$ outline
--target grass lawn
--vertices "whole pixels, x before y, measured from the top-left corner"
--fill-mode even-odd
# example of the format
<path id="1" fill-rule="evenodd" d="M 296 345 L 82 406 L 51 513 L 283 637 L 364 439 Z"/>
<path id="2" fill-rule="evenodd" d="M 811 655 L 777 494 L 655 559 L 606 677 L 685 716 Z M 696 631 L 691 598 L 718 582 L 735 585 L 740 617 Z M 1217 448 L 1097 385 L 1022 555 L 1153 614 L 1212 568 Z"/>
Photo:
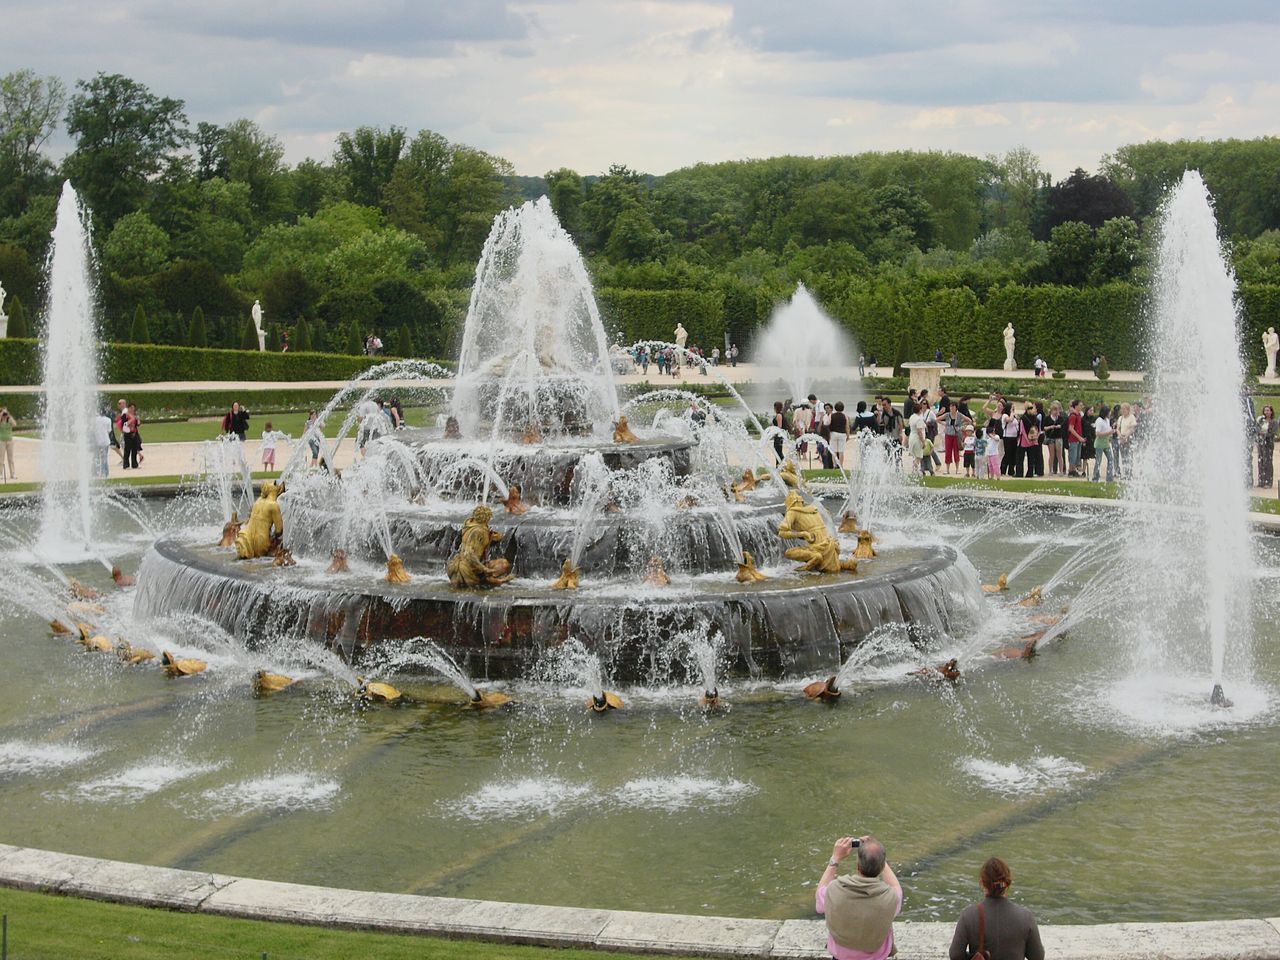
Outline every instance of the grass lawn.
<path id="1" fill-rule="evenodd" d="M 110 478 L 103 481 L 107 486 L 140 487 L 155 485 L 176 485 L 185 478 L 178 475 L 162 475 L 160 476 L 122 476 Z M 39 490 L 42 484 L 36 482 L 0 483 L 0 493 L 19 493 Z M 254 480 L 273 479 L 280 477 L 280 471 L 270 472 L 254 471 L 251 475 Z"/>
<path id="2" fill-rule="evenodd" d="M 0 912 L 8 916 L 8 957 L 12 960 L 155 960 L 180 957 L 186 960 L 260 960 L 331 960 L 358 958 L 434 960 L 599 960 L 603 954 L 584 950 L 568 950 L 514 946 L 423 937 L 334 930 L 281 923 L 232 919 L 0 889 Z M 627 958 L 625 954 L 609 953 L 608 957 Z"/>

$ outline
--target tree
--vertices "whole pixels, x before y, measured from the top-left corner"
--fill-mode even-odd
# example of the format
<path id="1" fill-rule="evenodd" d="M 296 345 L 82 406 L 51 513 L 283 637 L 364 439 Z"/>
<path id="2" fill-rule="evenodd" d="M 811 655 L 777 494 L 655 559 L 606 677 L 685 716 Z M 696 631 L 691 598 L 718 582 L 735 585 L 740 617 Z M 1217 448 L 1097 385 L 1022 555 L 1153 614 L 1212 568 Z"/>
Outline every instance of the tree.
<path id="1" fill-rule="evenodd" d="M 410 330 L 407 324 L 402 324 L 399 329 L 398 340 L 397 342 L 396 355 L 403 358 L 408 358 L 414 356 L 414 350 Z"/>
<path id="2" fill-rule="evenodd" d="M 304 316 L 299 315 L 294 329 L 292 341 L 292 349 L 297 352 L 311 352 L 313 348 L 310 327 Z"/>
<path id="3" fill-rule="evenodd" d="M 184 346 L 189 344 L 189 331 L 185 321 L 183 312 L 180 310 L 175 312 L 173 324 L 173 333 L 172 342 L 178 346 Z"/>
<path id="4" fill-rule="evenodd" d="M 243 325 L 243 331 L 240 345 L 242 350 L 253 351 L 258 351 L 259 345 L 256 328 L 251 319 L 245 318 Z"/>
<path id="5" fill-rule="evenodd" d="M 279 325 L 271 322 L 268 326 L 266 341 L 266 347 L 269 352 L 280 352 L 282 344 Z"/>
<path id="6" fill-rule="evenodd" d="M 227 163 L 221 147 L 225 132 L 219 125 L 202 121 L 197 124 L 193 139 L 197 159 L 196 176 L 200 182 L 215 177 L 227 178 Z"/>
<path id="7" fill-rule="evenodd" d="M 289 266 L 272 272 L 262 287 L 262 299 L 271 305 L 273 312 L 282 316 L 303 316 L 314 315 L 315 305 L 318 298 L 318 291 L 297 266 Z"/>
<path id="8" fill-rule="evenodd" d="M 1046 239 L 1055 226 L 1069 222 L 1080 222 L 1096 229 L 1107 220 L 1118 217 L 1130 217 L 1134 211 L 1133 203 L 1124 191 L 1105 175 L 1090 176 L 1078 167 L 1067 179 L 1050 188 L 1046 200 L 1045 217 L 1040 230 L 1039 239 Z"/>
<path id="9" fill-rule="evenodd" d="M 913 361 L 913 349 L 910 324 L 903 324 L 900 334 L 895 355 L 894 365 L 895 371 L 900 370 L 903 363 Z"/>
<path id="10" fill-rule="evenodd" d="M 220 169 L 225 170 L 221 178 L 229 181 L 243 183 L 247 186 L 249 202 L 253 212 L 260 221 L 276 217 L 281 213 L 285 197 L 282 162 L 284 149 L 279 139 L 266 133 L 255 123 L 247 119 L 237 119 L 223 128 L 216 148 Z"/>
<path id="11" fill-rule="evenodd" d="M 1089 274 L 1090 283 L 1097 285 L 1113 280 L 1129 280 L 1139 260 L 1141 246 L 1137 222 L 1127 217 L 1119 217 L 1106 221 L 1096 232 L 1094 261 Z"/>
<path id="12" fill-rule="evenodd" d="M 19 69 L 0 78 L 0 185 L 0 211 L 15 214 L 24 209 L 30 194 L 39 184 L 50 165 L 40 152 L 54 131 L 66 101 L 65 85 L 56 77 L 40 77 L 29 69 Z"/>
<path id="13" fill-rule="evenodd" d="M 358 355 L 364 353 L 364 339 L 360 322 L 356 319 L 352 319 L 349 325 L 347 335 L 345 347 L 347 353 Z"/>
<path id="14" fill-rule="evenodd" d="M 168 261 L 169 237 L 166 232 L 153 223 L 145 212 L 139 210 L 125 215 L 117 220 L 102 248 L 102 262 L 107 269 L 123 277 L 143 276 L 152 274 L 163 268 Z"/>
<path id="15" fill-rule="evenodd" d="M 404 147 L 406 130 L 393 125 L 385 131 L 378 127 L 362 126 L 350 133 L 339 133 L 334 159 L 334 166 L 347 182 L 347 199 L 365 206 L 379 206 L 384 188 L 390 179 Z"/>
<path id="16" fill-rule="evenodd" d="M 547 193 L 555 214 L 566 231 L 576 238 L 580 235 L 582 228 L 581 207 L 586 197 L 582 177 L 574 171 L 566 168 L 562 168 L 544 174 L 548 189 Z"/>
<path id="17" fill-rule="evenodd" d="M 191 322 L 188 333 L 188 345 L 195 348 L 208 348 L 208 339 L 205 321 L 204 312 L 201 306 L 196 305 L 192 312 Z"/>
<path id="18" fill-rule="evenodd" d="M 1087 224 L 1080 222 L 1067 222 L 1054 227 L 1049 239 L 1049 258 L 1042 276 L 1047 282 L 1068 285 L 1081 285 L 1085 283 L 1093 268 L 1097 246 L 1093 231 Z"/>
<path id="19" fill-rule="evenodd" d="M 13 296 L 8 299 L 9 313 L 9 319 L 7 333 L 7 337 L 15 339 L 28 338 L 30 334 L 25 317 L 25 312 L 21 300 L 17 296 Z"/>
<path id="20" fill-rule="evenodd" d="M 129 339 L 134 343 L 147 344 L 151 342 L 146 313 L 142 304 L 138 304 L 135 311 Z"/>
<path id="21" fill-rule="evenodd" d="M 91 80 L 76 83 L 81 92 L 71 98 L 67 116 L 67 130 L 75 139 L 76 147 L 63 161 L 63 173 L 74 181 L 104 226 L 109 227 L 128 211 L 141 207 L 148 179 L 161 171 L 165 157 L 189 142 L 183 101 L 155 96 L 147 87 L 119 74 L 100 73 Z"/>

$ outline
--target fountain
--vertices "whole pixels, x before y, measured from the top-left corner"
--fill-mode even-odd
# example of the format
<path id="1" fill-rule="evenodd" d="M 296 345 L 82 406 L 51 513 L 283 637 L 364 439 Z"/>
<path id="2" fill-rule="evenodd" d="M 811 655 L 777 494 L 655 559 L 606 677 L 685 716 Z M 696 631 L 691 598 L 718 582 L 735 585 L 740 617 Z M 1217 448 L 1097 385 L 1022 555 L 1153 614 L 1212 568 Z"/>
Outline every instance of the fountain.
<path id="1" fill-rule="evenodd" d="M 48 291 L 45 330 L 42 339 L 44 397 L 42 423 L 41 470 L 45 478 L 41 528 L 36 548 L 41 557 L 62 560 L 94 555 L 92 477 L 96 446 L 90 433 L 98 412 L 97 324 L 88 217 L 69 181 L 65 182 L 58 205 L 47 267 Z"/>
<path id="2" fill-rule="evenodd" d="M 338 478 L 296 456 L 285 466 L 279 509 L 288 557 L 275 567 L 261 559 L 271 546 L 271 492 L 258 500 L 238 542 L 239 562 L 227 549 L 171 537 L 159 539 L 143 562 L 135 608 L 144 616 L 194 611 L 245 637 L 266 630 L 309 637 L 354 660 L 429 635 L 473 677 L 522 678 L 547 649 L 574 635 L 620 680 L 630 681 L 673 659 L 678 636 L 696 622 L 716 631 L 729 673 L 775 676 L 842 663 L 850 647 L 884 622 L 912 622 L 925 632 L 957 628 L 973 606 L 955 600 L 978 591 L 972 572 L 949 547 L 928 544 L 878 550 L 869 574 L 841 552 L 834 522 L 791 463 L 779 473 L 745 402 L 738 413 L 695 403 L 678 416 L 667 408 L 692 396 L 672 390 L 619 403 L 608 360 L 607 343 L 582 260 L 544 200 L 499 215 L 477 269 L 449 411 L 434 427 L 384 431 L 370 406 L 386 376 L 435 372 L 403 365 L 361 378 L 339 394 L 351 406 L 330 452 L 355 430 L 364 454 Z M 817 307 L 802 289 L 784 316 L 805 316 Z M 224 468 L 216 496 L 224 513 L 233 500 Z M 644 427 L 646 402 L 667 411 Z M 336 414 L 337 398 L 321 412 L 320 423 Z M 750 472 L 759 465 L 770 471 L 770 483 Z"/>
<path id="3" fill-rule="evenodd" d="M 1144 678 L 1159 686 L 1191 677 L 1220 703 L 1225 680 L 1249 683 L 1251 576 L 1239 574 L 1254 567 L 1248 520 L 1247 416 L 1244 407 L 1234 280 L 1221 247 L 1210 196 L 1198 172 L 1188 170 L 1168 198 L 1162 215 L 1149 335 L 1155 408 L 1142 417 L 1140 443 L 1129 456 L 1128 509 L 1125 574 L 1126 618 L 1133 622 L 1131 660 L 1134 681 Z M 1214 436 L 1216 448 L 1213 456 L 1171 457 L 1188 436 Z"/>
<path id="4" fill-rule="evenodd" d="M 789 302 L 775 308 L 768 324 L 755 340 L 751 351 L 752 363 L 761 368 L 764 380 L 780 379 L 787 389 L 789 397 L 798 402 L 816 390 L 816 383 L 823 379 L 848 381 L 857 349 L 850 334 L 823 311 L 805 285 L 800 282 Z"/>

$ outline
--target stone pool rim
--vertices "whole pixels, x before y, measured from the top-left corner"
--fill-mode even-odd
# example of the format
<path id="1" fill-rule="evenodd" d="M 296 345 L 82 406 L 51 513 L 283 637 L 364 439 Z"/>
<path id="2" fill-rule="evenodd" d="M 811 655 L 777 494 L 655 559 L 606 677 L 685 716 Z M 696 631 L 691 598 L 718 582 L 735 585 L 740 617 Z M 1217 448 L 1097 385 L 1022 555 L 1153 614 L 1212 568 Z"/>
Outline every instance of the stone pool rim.
<path id="1" fill-rule="evenodd" d="M 714 957 L 817 958 L 826 956 L 823 921 L 714 917 L 397 894 L 331 888 L 148 865 L 0 844 L 0 887 L 192 913 L 344 929 L 528 945 L 665 955 L 677 954 Z M 1068 960 L 1103 957 L 1112 960 L 1216 958 L 1275 960 L 1280 957 L 1280 917 L 1215 921 L 1044 925 L 1040 929 L 1047 955 Z M 900 959 L 946 956 L 954 922 L 897 922 L 894 933 Z"/>

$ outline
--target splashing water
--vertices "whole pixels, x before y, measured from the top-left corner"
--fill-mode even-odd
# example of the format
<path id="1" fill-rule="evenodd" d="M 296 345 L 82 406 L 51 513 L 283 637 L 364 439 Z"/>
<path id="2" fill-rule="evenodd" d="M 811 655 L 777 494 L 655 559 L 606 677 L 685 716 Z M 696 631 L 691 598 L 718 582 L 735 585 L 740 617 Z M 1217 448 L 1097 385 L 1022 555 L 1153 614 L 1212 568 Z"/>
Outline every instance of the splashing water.
<path id="1" fill-rule="evenodd" d="M 781 379 L 785 384 L 791 398 L 798 399 L 807 396 L 819 378 L 846 379 L 851 375 L 852 358 L 857 352 L 851 335 L 824 312 L 803 284 L 799 284 L 790 301 L 775 308 L 767 326 L 757 339 L 752 349 L 752 360 L 761 370 L 764 380 Z"/>
<path id="2" fill-rule="evenodd" d="M 44 479 L 42 521 L 35 551 L 42 556 L 59 561 L 93 556 L 92 474 L 97 448 L 92 433 L 97 414 L 97 322 L 87 213 L 82 208 L 69 180 L 63 184 L 48 262 L 48 301 L 43 346 L 44 404 L 40 458 Z"/>
<path id="3" fill-rule="evenodd" d="M 1253 568 L 1248 519 L 1246 415 L 1244 411 L 1234 279 L 1219 241 L 1210 197 L 1199 172 L 1187 171 L 1170 195 L 1163 212 L 1150 335 L 1155 409 L 1141 419 L 1141 442 L 1131 460 L 1132 477 L 1124 492 L 1129 505 L 1126 544 L 1126 619 L 1132 623 L 1131 659 L 1134 675 L 1201 675 L 1206 694 L 1230 672 L 1237 682 L 1248 682 L 1251 639 L 1250 580 L 1239 573 Z M 1214 437 L 1214 453 L 1207 456 L 1179 456 L 1187 437 Z"/>

